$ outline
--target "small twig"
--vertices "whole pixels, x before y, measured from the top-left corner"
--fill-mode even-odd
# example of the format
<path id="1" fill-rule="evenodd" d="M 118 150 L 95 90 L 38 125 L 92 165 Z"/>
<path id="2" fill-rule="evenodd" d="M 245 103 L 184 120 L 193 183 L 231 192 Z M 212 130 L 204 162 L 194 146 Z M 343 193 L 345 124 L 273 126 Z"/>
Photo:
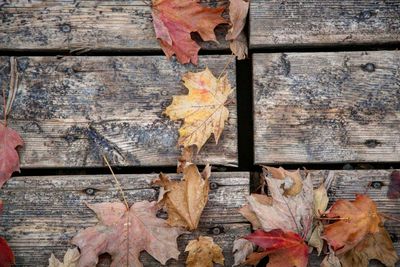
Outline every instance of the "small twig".
<path id="1" fill-rule="evenodd" d="M 4 119 L 4 126 L 7 127 L 7 119 L 6 104 L 6 95 L 5 88 L 6 86 L 4 82 L 3 81 L 2 88 L 3 97 L 3 101 L 4 107 L 3 105 Z"/>
<path id="2" fill-rule="evenodd" d="M 222 71 L 218 77 L 218 81 L 226 71 L 226 70 L 231 63 L 232 63 L 236 56 L 232 53 L 231 55 L 233 56 L 228 61 L 224 67 Z"/>
<path id="3" fill-rule="evenodd" d="M 103 153 L 103 158 L 109 168 L 112 175 L 123 198 L 124 202 L 125 205 L 127 210 L 129 210 L 129 206 L 127 200 L 120 184 L 112 169 L 112 168 L 109 163 L 107 159 Z"/>
<path id="4" fill-rule="evenodd" d="M 341 217 L 337 218 L 330 218 L 322 217 L 318 217 L 314 219 L 318 220 L 322 220 L 335 221 L 347 220 L 347 221 L 351 219 L 348 217 L 346 217 L 340 218 Z"/>
<path id="5" fill-rule="evenodd" d="M 378 214 L 385 218 L 389 220 L 394 220 L 392 221 L 400 222 L 400 218 L 385 214 L 386 213 L 380 213 Z"/>

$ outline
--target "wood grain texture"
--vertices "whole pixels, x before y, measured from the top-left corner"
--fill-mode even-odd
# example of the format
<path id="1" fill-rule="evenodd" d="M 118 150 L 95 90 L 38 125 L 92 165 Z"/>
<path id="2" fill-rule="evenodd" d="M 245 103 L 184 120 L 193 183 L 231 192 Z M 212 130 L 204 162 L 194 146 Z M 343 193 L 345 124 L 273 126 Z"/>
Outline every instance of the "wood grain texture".
<path id="1" fill-rule="evenodd" d="M 345 1 L 329 0 L 322 1 L 314 0 L 299 1 L 289 0 L 273 0 L 269 1 L 261 0 L 253 0 L 250 6 L 250 47 L 254 48 L 267 47 L 314 46 L 330 44 L 334 45 L 357 44 L 375 44 L 396 43 L 400 42 L 400 4 L 398 0 L 377 1 L 373 0 L 349 0 Z"/>
<path id="2" fill-rule="evenodd" d="M 15 177 L 4 186 L 0 192 L 0 197 L 3 201 L 5 209 L 0 222 L 0 236 L 4 236 L 9 242 L 16 255 L 17 266 L 47 266 L 49 256 L 52 252 L 60 258 L 65 252 L 70 243 L 71 238 L 80 230 L 96 224 L 97 220 L 95 214 L 83 202 L 94 203 L 113 201 L 118 201 L 120 195 L 114 185 L 113 178 L 109 175 L 88 175 L 86 176 L 53 176 L 31 177 Z M 189 240 L 202 235 L 212 236 L 217 244 L 222 247 L 226 260 L 226 266 L 231 266 L 233 262 L 232 251 L 233 242 L 236 237 L 245 235 L 250 232 L 250 228 L 246 221 L 237 211 L 245 202 L 245 198 L 249 193 L 249 173 L 236 173 L 212 173 L 209 183 L 213 183 L 209 196 L 209 200 L 201 218 L 199 230 L 191 234 L 185 234 L 178 239 L 179 248 L 182 253 L 179 262 L 170 259 L 168 266 L 183 266 L 186 255 L 183 251 Z M 150 186 L 150 183 L 158 174 L 138 175 L 117 175 L 119 180 L 130 204 L 145 200 L 156 200 L 159 190 Z M 143 266 L 159 266 L 159 264 L 146 253 L 142 253 Z M 170 175 L 174 179 L 180 179 L 180 175 Z M 166 217 L 165 212 L 159 212 L 160 217 Z M 109 261 L 104 258 L 102 267 Z"/>
<path id="3" fill-rule="evenodd" d="M 115 1 L 73 0 L 37 0 L 31 1 L 23 0 L 5 1 L 7 3 L 0 4 L 0 49 L 7 50 L 32 50 L 83 51 L 87 50 L 102 51 L 116 50 L 123 51 L 161 50 L 158 41 L 155 36 L 151 14 L 151 7 L 144 3 L 152 1 L 132 0 Z M 219 43 L 209 42 L 200 42 L 202 48 L 214 50 L 230 48 L 224 37 L 227 26 L 218 26 L 216 30 Z M 227 1 L 221 0 L 205 1 L 211 6 L 225 5 Z M 195 37 L 198 41 L 201 37 Z"/>
<path id="4" fill-rule="evenodd" d="M 273 54 L 254 54 L 254 71 L 255 163 L 279 163 L 358 162 L 385 162 L 398 161 L 400 157 L 400 53 L 396 51 L 381 51 L 377 52 L 303 53 Z"/>
<path id="5" fill-rule="evenodd" d="M 170 62 L 163 56 L 138 57 L 17 57 L 19 84 L 8 122 L 10 126 L 21 134 L 26 144 L 20 151 L 22 167 L 84 167 L 103 166 L 102 154 L 106 154 L 114 165 L 133 166 L 176 165 L 180 151 L 177 146 L 179 122 L 173 122 L 163 115 L 163 111 L 172 101 L 172 96 L 176 95 L 187 94 L 187 89 L 182 85 L 181 76 L 188 71 L 198 72 L 208 66 L 217 77 L 231 57 L 227 56 L 209 56 L 203 57 L 198 67 L 180 65 L 175 61 Z M 208 162 L 212 164 L 237 165 L 237 132 L 236 93 L 232 92 L 228 106 L 230 116 L 217 146 L 212 136 L 195 159 L 195 163 Z M 8 89 L 10 76 L 9 57 L 0 57 L 0 80 Z M 235 64 L 231 63 L 227 70 L 228 78 L 232 87 L 236 88 L 235 73 Z"/>

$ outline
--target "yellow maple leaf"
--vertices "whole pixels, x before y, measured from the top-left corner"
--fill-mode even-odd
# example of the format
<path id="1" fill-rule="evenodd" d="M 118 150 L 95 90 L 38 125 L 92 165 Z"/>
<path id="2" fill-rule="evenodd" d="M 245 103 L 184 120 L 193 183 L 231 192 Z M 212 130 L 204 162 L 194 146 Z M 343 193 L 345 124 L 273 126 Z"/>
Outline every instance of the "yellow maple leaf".
<path id="1" fill-rule="evenodd" d="M 226 75 L 218 79 L 212 73 L 207 67 L 204 71 L 196 73 L 188 72 L 182 78 L 185 86 L 189 91 L 188 95 L 174 96 L 171 106 L 166 107 L 165 114 L 169 116 L 171 120 L 178 120 L 182 119 L 184 122 L 182 126 L 179 130 L 179 136 L 178 144 L 185 147 L 196 146 L 199 151 L 213 133 L 217 144 L 223 130 L 225 121 L 229 118 L 229 110 L 224 106 L 232 90 Z"/>

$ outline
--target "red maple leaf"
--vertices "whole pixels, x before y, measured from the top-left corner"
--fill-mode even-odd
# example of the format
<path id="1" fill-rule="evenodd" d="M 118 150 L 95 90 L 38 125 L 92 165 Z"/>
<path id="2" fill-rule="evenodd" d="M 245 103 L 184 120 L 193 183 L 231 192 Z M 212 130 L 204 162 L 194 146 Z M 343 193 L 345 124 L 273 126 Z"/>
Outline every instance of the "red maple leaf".
<path id="1" fill-rule="evenodd" d="M 280 229 L 276 229 L 268 232 L 261 230 L 257 230 L 244 238 L 254 243 L 265 250 L 262 252 L 255 252 L 248 257 L 246 264 L 257 264 L 263 257 L 269 256 L 269 260 L 268 267 L 306 267 L 308 262 L 308 247 L 299 235 L 291 231 L 285 232 Z"/>
<path id="2" fill-rule="evenodd" d="M 20 167 L 19 156 L 16 148 L 23 145 L 23 141 L 19 134 L 15 131 L 10 128 L 0 124 L 0 187 L 2 187 L 5 182 L 11 177 L 12 173 L 16 171 L 20 171 Z"/>
<path id="3" fill-rule="evenodd" d="M 13 253 L 11 249 L 7 243 L 6 240 L 0 237 L 0 267 L 10 267 L 15 264 L 15 258 Z"/>
<path id="4" fill-rule="evenodd" d="M 224 11 L 225 7 L 213 8 L 205 7 L 201 5 L 194 0 L 153 0 L 152 5 L 152 15 L 156 36 L 159 40 L 162 49 L 169 59 L 175 53 L 179 62 L 183 64 L 191 62 L 196 65 L 198 61 L 198 53 L 200 47 L 191 37 L 191 32 L 198 32 L 201 37 L 204 41 L 217 41 L 215 36 L 214 29 L 218 24 L 226 23 L 225 19 L 221 18 L 221 13 Z"/>

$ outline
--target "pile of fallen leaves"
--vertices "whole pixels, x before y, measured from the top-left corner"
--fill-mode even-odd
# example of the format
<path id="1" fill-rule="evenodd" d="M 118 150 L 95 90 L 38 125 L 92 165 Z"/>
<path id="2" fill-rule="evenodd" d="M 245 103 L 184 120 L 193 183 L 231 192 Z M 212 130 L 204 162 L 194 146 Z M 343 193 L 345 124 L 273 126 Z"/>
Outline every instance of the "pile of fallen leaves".
<path id="1" fill-rule="evenodd" d="M 309 254 L 314 247 L 319 255 L 323 252 L 326 256 L 321 264 L 322 267 L 358 267 L 367 266 L 371 259 L 378 260 L 387 266 L 394 266 L 398 259 L 397 254 L 389 235 L 383 225 L 384 221 L 388 216 L 378 212 L 375 202 L 366 195 L 357 195 L 354 201 L 339 199 L 327 210 L 329 200 L 325 186 L 321 184 L 317 189 L 313 189 L 313 184 L 309 174 L 303 179 L 299 170 L 293 172 L 287 171 L 282 168 L 263 167 L 263 176 L 268 186 L 269 194 L 253 194 L 247 198 L 248 204 L 242 207 L 240 213 L 251 223 L 254 230 L 252 234 L 236 240 L 234 244 L 235 265 L 256 265 L 263 259 L 268 256 L 268 267 L 308 267 Z"/>

